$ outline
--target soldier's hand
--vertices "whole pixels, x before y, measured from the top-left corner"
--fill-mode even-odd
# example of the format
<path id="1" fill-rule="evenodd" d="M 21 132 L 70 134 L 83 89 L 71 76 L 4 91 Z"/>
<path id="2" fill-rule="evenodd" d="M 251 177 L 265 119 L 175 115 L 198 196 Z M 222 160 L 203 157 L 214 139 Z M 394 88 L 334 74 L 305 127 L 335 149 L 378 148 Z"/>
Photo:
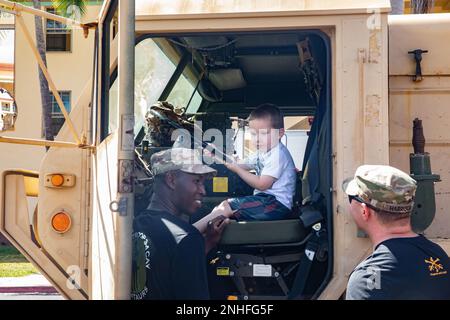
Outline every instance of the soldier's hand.
<path id="1" fill-rule="evenodd" d="M 223 231 L 228 224 L 230 223 L 230 219 L 222 215 L 220 215 L 211 220 L 207 223 L 207 228 L 205 236 L 205 246 L 206 252 L 209 252 L 209 250 L 216 246 L 220 239 Z"/>

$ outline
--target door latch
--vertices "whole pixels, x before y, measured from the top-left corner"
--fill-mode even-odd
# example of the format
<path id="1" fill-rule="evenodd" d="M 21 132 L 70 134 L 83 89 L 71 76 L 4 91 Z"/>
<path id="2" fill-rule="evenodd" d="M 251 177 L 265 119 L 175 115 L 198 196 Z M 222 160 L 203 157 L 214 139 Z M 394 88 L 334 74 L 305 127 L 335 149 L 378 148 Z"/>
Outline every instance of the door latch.
<path id="1" fill-rule="evenodd" d="M 407 52 L 410 54 L 414 54 L 414 58 L 416 62 L 416 71 L 414 76 L 413 77 L 413 81 L 416 82 L 422 81 L 422 79 L 423 79 L 421 66 L 422 56 L 423 53 L 428 53 L 428 50 L 417 49 L 415 50 Z"/>
<path id="2" fill-rule="evenodd" d="M 125 216 L 127 215 L 128 203 L 128 199 L 123 197 L 118 200 L 112 201 L 109 206 L 111 212 L 116 212 L 120 215 L 118 216 Z"/>

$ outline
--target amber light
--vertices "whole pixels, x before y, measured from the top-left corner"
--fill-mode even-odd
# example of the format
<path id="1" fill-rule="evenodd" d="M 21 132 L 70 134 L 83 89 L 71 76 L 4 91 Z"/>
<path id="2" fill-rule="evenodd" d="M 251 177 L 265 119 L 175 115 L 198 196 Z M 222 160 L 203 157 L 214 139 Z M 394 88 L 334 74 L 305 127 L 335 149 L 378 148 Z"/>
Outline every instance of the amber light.
<path id="1" fill-rule="evenodd" d="M 64 176 L 60 174 L 56 174 L 51 176 L 51 182 L 53 186 L 57 187 L 61 187 L 64 183 Z"/>
<path id="2" fill-rule="evenodd" d="M 54 230 L 55 231 L 59 233 L 64 233 L 66 232 L 70 229 L 71 225 L 71 219 L 69 215 L 65 212 L 59 212 L 52 216 L 52 218 L 51 223 Z"/>
<path id="3" fill-rule="evenodd" d="M 238 300 L 238 297 L 236 296 L 231 295 L 227 297 L 227 300 Z"/>

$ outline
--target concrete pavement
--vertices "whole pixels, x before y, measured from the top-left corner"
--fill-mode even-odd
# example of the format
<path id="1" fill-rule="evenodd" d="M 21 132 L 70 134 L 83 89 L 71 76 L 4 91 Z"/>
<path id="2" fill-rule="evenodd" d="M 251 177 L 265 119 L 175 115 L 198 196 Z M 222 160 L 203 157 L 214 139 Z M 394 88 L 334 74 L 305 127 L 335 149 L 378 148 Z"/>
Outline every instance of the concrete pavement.
<path id="1" fill-rule="evenodd" d="M 0 278 L 0 300 L 63 300 L 63 298 L 43 276 L 39 274 L 36 274 L 23 277 L 5 278 Z"/>

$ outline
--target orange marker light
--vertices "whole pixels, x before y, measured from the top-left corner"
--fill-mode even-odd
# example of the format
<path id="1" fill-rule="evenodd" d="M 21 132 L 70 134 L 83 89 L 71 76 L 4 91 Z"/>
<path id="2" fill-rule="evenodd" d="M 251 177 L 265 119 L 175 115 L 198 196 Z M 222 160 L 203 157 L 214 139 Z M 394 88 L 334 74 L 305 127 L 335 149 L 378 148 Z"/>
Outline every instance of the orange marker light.
<path id="1" fill-rule="evenodd" d="M 71 225 L 71 219 L 69 215 L 65 212 L 59 212 L 54 215 L 53 216 L 51 220 L 52 227 L 56 233 L 65 233 L 70 229 Z"/>
<path id="2" fill-rule="evenodd" d="M 60 174 L 56 174 L 51 176 L 51 182 L 53 186 L 57 187 L 61 187 L 64 183 L 64 176 Z"/>

